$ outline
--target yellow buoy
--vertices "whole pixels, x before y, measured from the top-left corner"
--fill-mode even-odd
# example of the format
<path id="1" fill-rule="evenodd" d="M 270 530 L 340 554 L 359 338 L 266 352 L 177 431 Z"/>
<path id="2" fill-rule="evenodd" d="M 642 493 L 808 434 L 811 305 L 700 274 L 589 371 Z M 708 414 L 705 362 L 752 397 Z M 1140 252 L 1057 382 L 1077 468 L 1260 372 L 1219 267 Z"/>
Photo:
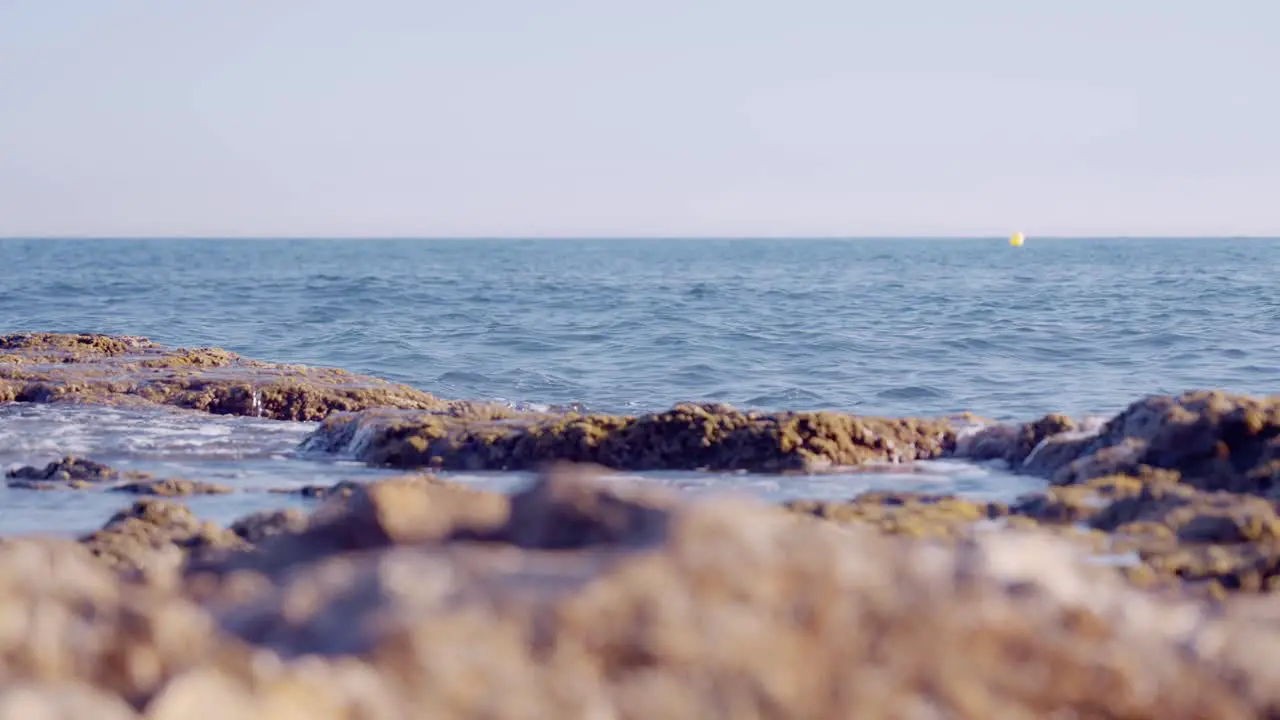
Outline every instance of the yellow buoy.
<path id="1" fill-rule="evenodd" d="M 1009 242 L 1011 246 L 1017 247 L 1021 247 L 1024 243 L 1026 237 L 1020 232 L 1015 232 L 1010 238 Z"/>

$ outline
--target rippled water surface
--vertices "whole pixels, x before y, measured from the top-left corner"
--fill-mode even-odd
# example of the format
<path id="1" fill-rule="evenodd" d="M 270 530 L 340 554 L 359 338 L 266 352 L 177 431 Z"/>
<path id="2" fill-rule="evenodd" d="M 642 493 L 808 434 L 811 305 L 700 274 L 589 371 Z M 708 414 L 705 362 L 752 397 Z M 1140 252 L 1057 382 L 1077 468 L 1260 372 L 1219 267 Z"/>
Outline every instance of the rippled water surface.
<path id="1" fill-rule="evenodd" d="M 1006 421 L 1057 411 L 1076 415 L 1113 413 L 1141 395 L 1211 387 L 1256 394 L 1280 393 L 1280 242 L 1263 240 L 1032 240 L 1017 250 L 999 240 L 203 241 L 0 241 L 0 330 L 86 331 L 144 335 L 167 345 L 218 345 L 259 359 L 336 366 L 405 382 L 445 397 L 483 398 L 542 404 L 579 403 L 603 412 L 660 409 L 682 400 L 711 400 L 761 408 L 831 408 L 890 415 L 934 415 L 967 411 Z M 294 451 L 307 425 L 165 413 L 0 407 L 0 466 L 43 462 L 73 450 L 116 465 L 236 485 L 242 494 L 192 501 L 193 507 L 220 519 L 258 507 L 305 502 L 265 491 L 273 487 L 386 474 L 332 458 L 305 458 Z M 675 475 L 660 478 L 688 488 L 732 487 L 769 496 L 844 496 L 875 485 L 1006 496 L 1028 485 L 995 469 L 943 464 L 919 473 L 873 471 L 810 479 Z M 3 490 L 6 510 L 0 528 L 84 528 L 130 499 L 116 494 Z M 473 476 L 467 481 L 507 487 L 521 477 Z"/>
<path id="2" fill-rule="evenodd" d="M 1210 386 L 1257 393 L 1275 391 L 1280 380 L 1279 242 L 1260 240 L 1033 240 L 1017 250 L 998 240 L 714 241 L 0 241 L 0 328 L 139 333 L 166 344 L 213 344 L 264 359 L 339 366 L 403 381 L 447 397 L 478 397 L 550 403 L 580 402 L 607 411 L 661 408 L 682 400 L 716 400 L 765 408 L 829 407 L 899 415 L 972 411 L 1004 420 L 1051 411 L 1109 414 L 1141 394 Z"/>

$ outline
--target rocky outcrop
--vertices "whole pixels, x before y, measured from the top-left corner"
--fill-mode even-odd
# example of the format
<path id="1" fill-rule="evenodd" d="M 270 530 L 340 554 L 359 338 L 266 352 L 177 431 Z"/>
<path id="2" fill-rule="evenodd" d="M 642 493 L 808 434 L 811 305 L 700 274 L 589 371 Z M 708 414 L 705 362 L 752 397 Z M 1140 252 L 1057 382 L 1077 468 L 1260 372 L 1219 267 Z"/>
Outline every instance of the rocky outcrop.
<path id="1" fill-rule="evenodd" d="M 537 482 L 512 496 L 476 491 L 430 475 L 302 488 L 318 509 L 260 512 L 221 529 L 169 499 L 143 498 L 78 540 L 0 539 L 0 717 L 204 718 L 599 717 L 615 718 L 1000 717 L 1252 718 L 1280 716 L 1280 677 L 1270 649 L 1280 645 L 1280 610 L 1260 593 L 1280 590 L 1280 474 L 1280 401 L 1206 392 L 1143 399 L 1098 428 L 1060 416 L 963 432 L 944 420 L 866 418 L 834 413 L 756 413 L 708 404 L 637 416 L 517 412 L 500 406 L 444 401 L 414 390 L 336 371 L 259 363 L 218 349 L 169 350 L 140 338 L 40 334 L 0 336 L 0 400 L 158 403 L 207 411 L 324 421 L 307 448 L 348 453 L 375 464 L 404 468 L 544 469 Z M 687 497 L 660 487 L 601 478 L 606 468 L 821 472 L 840 466 L 954 456 L 999 460 L 1052 481 L 1047 489 L 1005 504 L 914 493 L 874 492 L 843 501 L 794 501 L 777 508 L 742 498 Z M 23 487 L 92 487 L 155 495 L 216 491 L 197 482 L 129 476 L 83 458 L 15 470 L 8 481 Z"/>
<path id="2" fill-rule="evenodd" d="M 528 413 L 497 404 L 443 400 L 416 389 L 335 369 L 276 364 L 247 359 L 217 348 L 169 349 L 143 338 L 96 335 L 21 334 L 0 336 L 0 401 L 50 402 L 71 401 L 104 404 L 159 404 L 207 412 L 290 420 L 328 420 L 305 444 L 309 450 L 348 453 L 376 465 L 410 469 L 532 470 L 549 461 L 587 462 L 618 469 L 707 469 L 771 472 L 809 472 L 872 462 L 901 463 L 946 455 L 953 450 L 957 433 L 948 420 L 875 418 L 828 412 L 757 413 L 718 405 L 681 404 L 665 412 L 634 416 L 587 414 L 574 411 Z"/>
<path id="3" fill-rule="evenodd" d="M 1182 482 L 1196 488 L 1272 496 L 1280 484 L 1280 396 L 1256 398 L 1219 392 L 1197 391 L 1174 396 L 1153 396 L 1137 401 L 1094 432 L 1085 432 L 1052 416 L 1025 426 L 990 426 L 961 441 L 958 456 L 980 459 L 999 456 L 1011 460 L 1015 469 L 1049 477 L 1054 485 L 1072 485 L 1115 474 L 1142 476 L 1153 471 L 1174 471 Z"/>
<path id="4" fill-rule="evenodd" d="M 0 708 L 73 712 L 104 717 L 189 718 L 437 718 L 616 717 L 620 718 L 999 717 L 1254 718 L 1280 713 L 1280 681 L 1267 653 L 1280 639 L 1275 607 L 1225 605 L 1213 612 L 1199 602 L 1159 598 L 1124 583 L 1112 570 L 1089 566 L 1073 544 L 1034 530 L 985 533 L 944 544 L 886 536 L 862 526 L 820 522 L 741 498 L 691 499 L 653 488 L 601 482 L 591 469 L 557 467 L 508 501 L 492 504 L 498 496 L 403 480 L 373 484 L 323 505 L 304 526 L 259 537 L 258 549 L 218 549 L 184 565 L 167 585 L 126 583 L 74 542 L 26 540 L 0 542 L 0 602 L 38 620 L 0 631 L 0 664 L 7 681 Z M 174 526 L 193 536 L 191 522 L 158 504 L 123 517 Z"/>
<path id="5" fill-rule="evenodd" d="M 770 472 L 813 471 L 872 462 L 900 463 L 943 456 L 953 448 L 956 432 L 946 420 L 874 418 L 827 412 L 758 413 L 717 405 L 681 404 L 666 412 L 632 416 L 596 415 L 533 415 L 495 420 L 378 411 L 330 416 L 303 446 L 310 449 L 351 454 L 374 465 L 394 467 L 487 470 L 535 469 L 548 461 L 582 462 L 626 470 L 702 469 Z"/>
<path id="6" fill-rule="evenodd" d="M 217 348 L 169 349 L 138 337 L 31 333 L 0 336 L 0 401 L 41 402 L 71 401 L 101 404 L 159 404 L 219 414 L 245 415 L 284 420 L 318 421 L 333 411 L 356 411 L 377 406 L 449 413 L 480 411 L 475 403 L 450 403 L 413 388 L 336 369 L 279 364 L 250 360 Z M 499 406 L 483 406 L 487 417 L 512 412 Z"/>

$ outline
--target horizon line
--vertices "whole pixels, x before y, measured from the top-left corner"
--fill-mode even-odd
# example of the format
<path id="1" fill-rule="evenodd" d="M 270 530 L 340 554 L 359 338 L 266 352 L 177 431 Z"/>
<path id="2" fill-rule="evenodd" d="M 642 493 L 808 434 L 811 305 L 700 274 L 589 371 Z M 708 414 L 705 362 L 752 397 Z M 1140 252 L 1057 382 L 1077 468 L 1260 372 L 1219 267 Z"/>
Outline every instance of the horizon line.
<path id="1" fill-rule="evenodd" d="M 816 240 L 835 241 L 900 240 L 943 240 L 952 241 L 1009 239 L 1010 234 L 968 234 L 946 235 L 916 234 L 852 235 L 787 235 L 783 234 L 751 235 L 609 235 L 582 234 L 550 235 L 296 235 L 289 234 L 269 235 L 175 235 L 153 234 L 127 235 L 66 234 L 44 235 L 0 235 L 0 241 L 121 240 L 164 240 L 197 241 L 232 240 L 245 241 L 303 241 L 324 240 L 347 241 L 576 241 L 591 240 L 616 241 L 729 240 L 768 241 Z M 1032 235 L 1023 233 L 1027 240 L 1047 241 L 1078 240 L 1280 240 L 1280 235 L 1262 234 L 1169 235 L 1163 234 L 1060 234 Z"/>

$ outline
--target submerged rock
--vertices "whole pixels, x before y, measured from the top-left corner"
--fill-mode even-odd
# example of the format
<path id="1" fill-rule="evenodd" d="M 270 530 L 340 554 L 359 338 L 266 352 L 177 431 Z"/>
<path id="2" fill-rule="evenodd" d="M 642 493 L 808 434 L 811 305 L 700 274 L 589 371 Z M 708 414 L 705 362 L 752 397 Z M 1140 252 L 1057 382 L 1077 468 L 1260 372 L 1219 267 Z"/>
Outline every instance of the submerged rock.
<path id="1" fill-rule="evenodd" d="M 179 478 L 167 478 L 163 479 L 133 482 L 111 488 L 112 492 L 117 492 L 168 497 L 198 495 L 227 494 L 234 492 L 231 487 L 223 485 Z"/>
<path id="2" fill-rule="evenodd" d="M 358 489 L 360 484 L 353 481 L 341 481 L 332 485 L 310 485 L 294 488 L 274 488 L 269 491 L 278 494 L 289 494 L 311 499 L 321 499 L 335 496 L 340 497 L 348 497 Z"/>
<path id="3" fill-rule="evenodd" d="M 7 485 L 12 488 L 41 490 L 58 489 L 88 489 L 106 486 L 109 491 L 143 495 L 174 496 L 225 494 L 233 492 L 232 488 L 222 485 L 178 478 L 168 478 L 158 479 L 149 473 L 134 471 L 122 472 L 102 463 L 72 456 L 67 456 L 42 468 L 28 466 L 7 472 Z M 123 479 L 131 481 L 120 484 L 110 484 Z"/>
<path id="4" fill-rule="evenodd" d="M 272 488 L 269 492 L 280 494 L 298 495 L 305 498 L 320 500 L 338 498 L 344 499 L 349 498 L 360 490 L 366 483 L 350 480 L 343 480 L 330 485 L 305 485 L 300 487 Z M 464 486 L 440 478 L 430 474 L 412 474 L 389 479 L 413 483 L 432 484 L 464 490 Z"/>
<path id="5" fill-rule="evenodd" d="M 66 456 L 41 468 L 28 466 L 8 471 L 6 477 L 14 480 L 23 481 L 71 484 L 92 484 L 113 481 L 122 477 L 120 472 L 106 465 L 90 460 L 73 456 Z"/>
<path id="6" fill-rule="evenodd" d="M 794 513 L 841 524 L 853 524 L 870 526 L 885 534 L 918 537 L 951 538 L 970 536 L 981 521 L 1008 521 L 1009 509 L 1004 503 L 972 501 L 950 495 L 937 495 L 903 492 L 868 492 L 848 501 L 791 500 L 782 504 L 784 508 Z"/>

